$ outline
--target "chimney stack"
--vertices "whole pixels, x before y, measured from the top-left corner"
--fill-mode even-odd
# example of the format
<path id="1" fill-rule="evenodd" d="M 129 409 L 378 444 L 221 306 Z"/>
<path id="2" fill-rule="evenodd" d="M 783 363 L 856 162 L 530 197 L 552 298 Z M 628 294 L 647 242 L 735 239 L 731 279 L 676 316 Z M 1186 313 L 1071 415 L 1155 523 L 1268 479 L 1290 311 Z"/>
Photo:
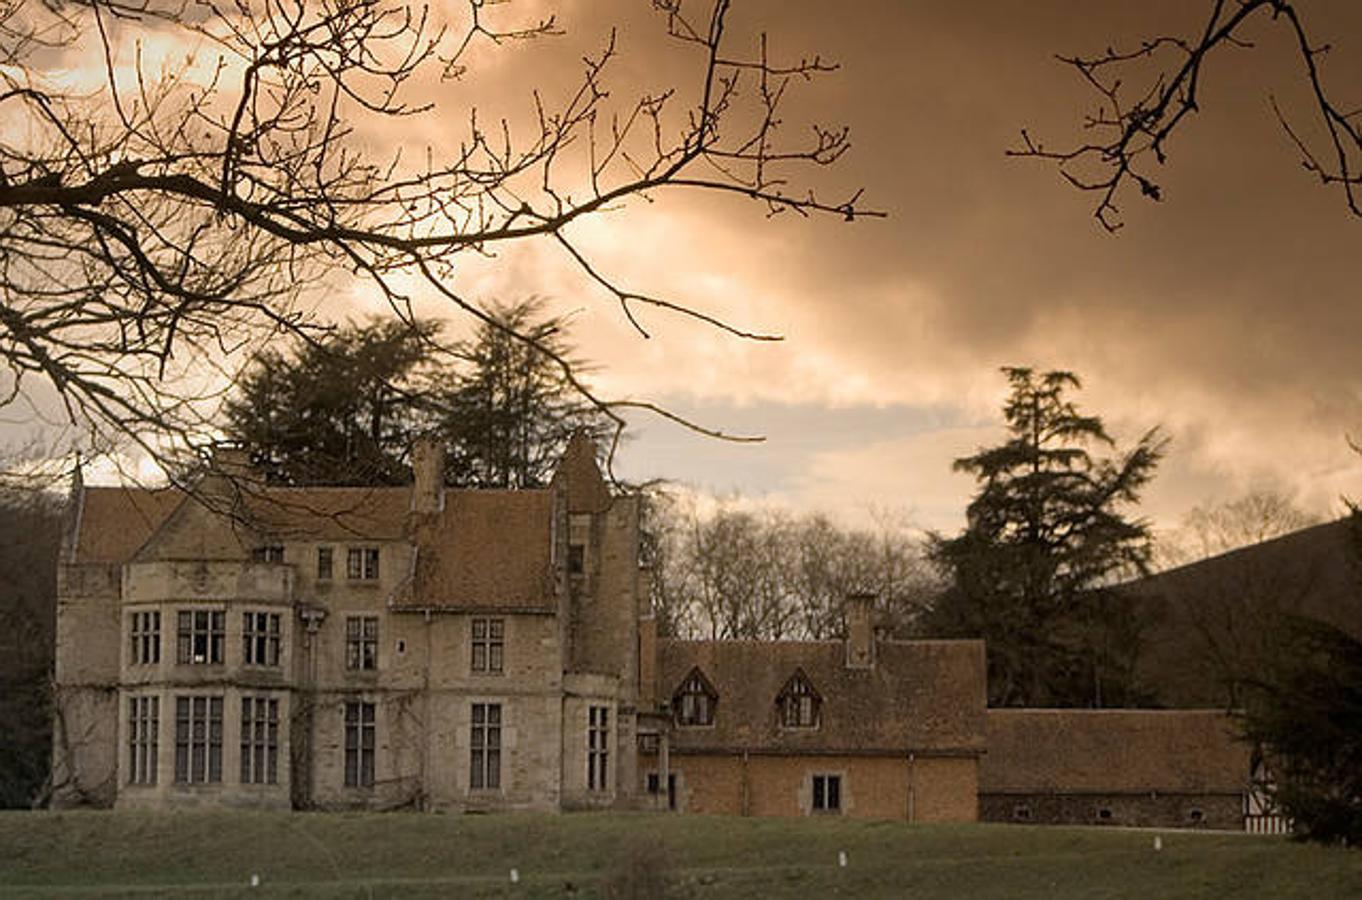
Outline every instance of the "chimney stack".
<path id="1" fill-rule="evenodd" d="M 414 475 L 414 486 L 411 501 L 411 511 L 418 513 L 433 514 L 441 512 L 444 507 L 444 448 L 435 438 L 423 437 L 414 442 L 411 453 L 412 467 Z"/>
<path id="2" fill-rule="evenodd" d="M 875 595 L 870 593 L 859 593 L 848 595 L 844 611 L 846 626 L 846 667 L 856 669 L 868 669 L 873 667 L 875 651 L 872 617 L 875 599 Z"/>

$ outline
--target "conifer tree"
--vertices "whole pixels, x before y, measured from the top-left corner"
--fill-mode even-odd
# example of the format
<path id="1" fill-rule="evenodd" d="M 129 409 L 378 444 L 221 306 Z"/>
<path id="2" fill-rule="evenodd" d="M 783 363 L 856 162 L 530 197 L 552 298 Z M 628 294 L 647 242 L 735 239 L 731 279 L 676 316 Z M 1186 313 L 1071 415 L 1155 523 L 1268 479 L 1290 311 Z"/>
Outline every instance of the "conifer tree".
<path id="1" fill-rule="evenodd" d="M 1132 603 L 1103 590 L 1118 576 L 1146 572 L 1151 552 L 1149 525 L 1124 513 L 1151 477 L 1165 447 L 1157 429 L 1147 432 L 1132 449 L 1109 458 L 1094 457 L 1088 448 L 1115 445 L 1099 417 L 1082 414 L 1065 392 L 1082 387 L 1077 376 L 1060 370 L 1038 374 L 1027 368 L 1004 368 L 1012 390 L 1003 410 L 1009 436 L 1003 444 L 955 461 L 955 470 L 973 474 L 981 486 L 967 509 L 967 528 L 955 538 L 934 537 L 931 555 L 949 583 L 927 620 L 928 631 L 939 636 L 983 638 L 987 643 L 990 703 L 999 706 L 1082 706 L 1127 705 L 1139 699 L 1132 675 L 1140 628 Z"/>

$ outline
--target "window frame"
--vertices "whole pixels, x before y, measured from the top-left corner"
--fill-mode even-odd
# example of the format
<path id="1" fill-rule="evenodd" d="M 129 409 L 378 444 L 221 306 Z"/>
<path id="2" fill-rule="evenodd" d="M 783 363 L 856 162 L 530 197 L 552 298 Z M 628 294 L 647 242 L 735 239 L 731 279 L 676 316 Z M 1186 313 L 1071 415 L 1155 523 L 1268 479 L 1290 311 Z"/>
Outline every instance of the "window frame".
<path id="1" fill-rule="evenodd" d="M 284 560 L 284 548 L 282 544 L 263 544 L 252 548 L 251 559 L 253 563 L 273 563 L 282 564 Z"/>
<path id="2" fill-rule="evenodd" d="M 158 782 L 159 750 L 159 695 L 133 695 L 128 698 L 128 738 L 129 764 L 127 784 L 134 786 L 155 786 Z"/>
<path id="3" fill-rule="evenodd" d="M 594 793 L 608 792 L 610 788 L 609 773 L 609 748 L 610 706 L 590 705 L 588 709 L 587 742 L 587 790 Z"/>
<path id="4" fill-rule="evenodd" d="M 673 720 L 678 727 L 690 728 L 713 727 L 717 712 L 718 694 L 699 668 L 695 666 L 673 693 Z M 704 697 L 704 703 L 698 702 L 700 697 Z"/>
<path id="5" fill-rule="evenodd" d="M 254 610 L 243 612 L 243 651 L 242 664 L 246 666 L 269 668 L 279 668 L 282 664 L 283 630 L 281 614 L 276 612 Z M 265 627 L 262 631 L 259 627 L 262 619 Z"/>
<path id="6" fill-rule="evenodd" d="M 797 669 L 784 686 L 777 696 L 777 711 L 780 728 L 792 730 L 817 730 L 821 724 L 821 712 L 822 700 L 821 696 L 802 669 Z"/>
<path id="7" fill-rule="evenodd" d="M 811 775 L 810 809 L 813 814 L 822 815 L 841 815 L 844 811 L 842 803 L 843 791 L 843 777 L 841 773 L 816 773 Z"/>
<path id="8" fill-rule="evenodd" d="M 226 608 L 183 608 L 177 610 L 177 665 L 223 665 L 225 661 L 226 627 Z M 203 659 L 199 658 L 198 648 L 200 637 L 203 641 Z"/>
<path id="9" fill-rule="evenodd" d="M 161 660 L 161 614 L 159 610 L 136 610 L 130 613 L 131 666 L 158 665 Z"/>
<path id="10" fill-rule="evenodd" d="M 368 615 L 348 615 L 345 619 L 346 670 L 352 672 L 374 672 L 378 671 L 379 649 L 379 617 Z"/>
<path id="11" fill-rule="evenodd" d="M 246 695 L 242 698 L 242 711 L 240 735 L 240 784 L 273 785 L 278 784 L 279 702 L 277 698 L 265 695 Z"/>
<path id="12" fill-rule="evenodd" d="M 376 581 L 380 579 L 380 548 L 375 546 L 356 546 L 347 548 L 346 561 L 346 580 L 351 581 Z"/>
<path id="13" fill-rule="evenodd" d="M 328 545 L 317 547 L 316 562 L 316 581 L 334 581 L 334 548 Z"/>
<path id="14" fill-rule="evenodd" d="M 470 759 L 469 791 L 474 792 L 501 792 L 501 773 L 502 729 L 504 725 L 503 706 L 498 702 L 473 702 L 470 709 Z"/>
<path id="15" fill-rule="evenodd" d="M 475 674 L 490 675 L 503 675 L 505 671 L 505 619 L 500 617 L 474 617 L 470 624 L 470 671 Z"/>
<path id="16" fill-rule="evenodd" d="M 176 696 L 176 731 L 175 784 L 189 786 L 222 783 L 223 695 L 181 694 Z"/>
<path id="17" fill-rule="evenodd" d="M 364 700 L 347 700 L 344 709 L 344 787 L 356 789 L 372 789 L 376 781 L 376 703 Z"/>

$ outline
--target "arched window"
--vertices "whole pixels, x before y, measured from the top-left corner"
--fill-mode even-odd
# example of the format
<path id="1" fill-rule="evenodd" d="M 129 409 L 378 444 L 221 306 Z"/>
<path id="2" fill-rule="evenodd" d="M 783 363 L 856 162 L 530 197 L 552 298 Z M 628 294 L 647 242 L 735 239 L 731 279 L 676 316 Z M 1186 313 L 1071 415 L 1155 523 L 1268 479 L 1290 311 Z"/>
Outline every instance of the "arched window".
<path id="1" fill-rule="evenodd" d="M 673 709 L 676 723 L 681 726 L 704 726 L 713 724 L 714 713 L 718 698 L 715 690 L 697 667 L 690 672 L 677 690 L 673 697 Z"/>
<path id="2" fill-rule="evenodd" d="M 801 669 L 797 670 L 783 688 L 777 699 L 781 726 L 788 728 L 815 728 L 819 725 L 821 702 L 821 698 Z"/>

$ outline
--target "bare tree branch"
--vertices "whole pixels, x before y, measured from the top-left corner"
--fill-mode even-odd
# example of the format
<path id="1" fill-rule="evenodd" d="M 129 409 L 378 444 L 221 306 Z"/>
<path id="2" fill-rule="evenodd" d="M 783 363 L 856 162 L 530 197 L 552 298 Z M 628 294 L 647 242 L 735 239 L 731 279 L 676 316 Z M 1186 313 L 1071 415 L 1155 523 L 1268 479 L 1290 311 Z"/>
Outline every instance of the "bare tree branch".
<path id="1" fill-rule="evenodd" d="M 1362 217 L 1362 138 L 1357 111 L 1341 105 L 1323 77 L 1322 62 L 1331 47 L 1311 40 L 1295 3 L 1288 0 L 1214 0 L 1201 33 L 1187 38 L 1166 35 L 1145 39 L 1133 50 L 1112 50 L 1089 56 L 1059 56 L 1061 61 L 1074 68 L 1098 96 L 1097 107 L 1084 118 L 1084 129 L 1092 136 L 1086 141 L 1054 149 L 1022 129 L 1020 147 L 1008 150 L 1008 155 L 1050 161 L 1070 186 L 1099 196 L 1094 215 L 1106 230 L 1114 232 L 1122 226 L 1120 198 L 1132 191 L 1157 202 L 1164 192 L 1154 172 L 1167 161 L 1170 139 L 1191 115 L 1200 111 L 1199 90 L 1208 60 L 1254 47 L 1243 35 L 1263 18 L 1289 32 L 1311 93 L 1313 110 L 1326 135 L 1322 146 L 1312 146 L 1273 100 L 1277 119 L 1302 156 L 1302 165 L 1325 185 L 1338 185 L 1352 214 Z"/>
<path id="2" fill-rule="evenodd" d="M 570 239 L 568 227 L 669 187 L 738 194 L 761 203 L 767 213 L 832 214 L 849 220 L 882 214 L 863 207 L 860 190 L 829 200 L 807 185 L 810 171 L 837 163 L 850 144 L 846 129 L 813 125 L 804 140 L 786 138 L 780 112 L 794 85 L 837 68 L 816 55 L 789 62 L 773 59 L 763 35 L 749 56 L 725 36 L 731 0 L 717 0 L 695 13 L 680 0 L 657 0 L 665 28 L 683 51 L 696 51 L 698 80 L 617 107 L 606 84 L 617 52 L 615 34 L 583 62 L 579 85 L 556 104 L 533 92 L 534 129 L 516 137 L 505 120 L 491 128 L 470 105 L 466 135 L 457 146 L 378 158 L 361 137 L 383 123 L 436 114 L 429 104 L 411 98 L 418 77 L 458 79 L 466 75 L 473 46 L 542 39 L 560 33 L 554 18 L 507 24 L 492 21 L 486 0 L 469 0 L 465 22 L 437 22 L 426 8 L 385 0 L 275 0 L 226 4 L 177 0 L 95 0 L 44 4 L 0 2 L 0 173 L 0 385 L 13 401 L 36 379 L 55 390 L 67 422 L 93 440 L 130 439 L 158 460 L 211 439 L 217 404 L 246 353 L 283 332 L 308 336 L 327 325 L 316 309 L 320 291 L 346 272 L 375 286 L 398 318 L 411 323 L 414 291 L 484 320 L 459 286 L 457 263 L 500 245 L 539 237 L 562 249 L 646 338 L 641 308 L 691 317 L 742 338 L 772 339 L 685 303 L 626 289 Z M 641 401 L 596 398 L 566 360 L 556 360 L 577 390 L 624 426 L 616 409 L 647 409 L 705 433 L 722 436 Z M 192 50 L 181 67 L 152 72 L 143 55 L 142 35 Z M 94 47 L 102 77 L 90 90 L 74 89 L 62 69 L 84 47 Z"/>

